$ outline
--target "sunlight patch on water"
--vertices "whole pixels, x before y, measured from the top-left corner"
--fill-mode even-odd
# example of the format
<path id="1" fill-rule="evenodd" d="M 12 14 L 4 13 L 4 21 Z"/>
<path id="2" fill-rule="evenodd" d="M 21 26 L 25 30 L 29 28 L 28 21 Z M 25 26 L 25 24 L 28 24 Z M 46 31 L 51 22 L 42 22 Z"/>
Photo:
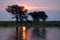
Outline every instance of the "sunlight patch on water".
<path id="1" fill-rule="evenodd" d="M 24 25 L 22 28 L 22 40 L 26 40 L 27 36 L 25 35 L 27 34 L 26 31 L 26 27 Z"/>

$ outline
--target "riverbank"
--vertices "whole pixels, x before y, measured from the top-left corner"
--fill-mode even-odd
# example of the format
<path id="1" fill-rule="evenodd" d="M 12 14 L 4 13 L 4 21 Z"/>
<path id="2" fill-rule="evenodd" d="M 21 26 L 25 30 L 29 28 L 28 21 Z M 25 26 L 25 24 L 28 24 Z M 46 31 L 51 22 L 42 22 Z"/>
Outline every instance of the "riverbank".
<path id="1" fill-rule="evenodd" d="M 43 26 L 43 22 L 42 21 L 38 23 L 32 23 L 34 22 L 28 23 L 27 24 L 27 26 L 31 26 L 29 27 L 34 26 L 38 26 L 43 27 L 41 26 L 50 27 L 60 27 L 60 21 L 46 21 Z M 1 26 L 6 27 L 12 27 L 25 25 L 26 23 L 25 23 L 21 25 L 21 23 L 16 24 L 16 22 L 14 21 L 0 21 L 0 28 Z"/>

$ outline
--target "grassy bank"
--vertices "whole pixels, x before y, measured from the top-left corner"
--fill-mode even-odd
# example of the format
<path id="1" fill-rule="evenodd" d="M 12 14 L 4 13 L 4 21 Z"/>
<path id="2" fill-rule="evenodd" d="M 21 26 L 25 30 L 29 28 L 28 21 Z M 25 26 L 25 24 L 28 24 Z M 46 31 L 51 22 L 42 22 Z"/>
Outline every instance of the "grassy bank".
<path id="1" fill-rule="evenodd" d="M 6 27 L 14 27 L 18 25 L 19 26 L 21 26 L 21 23 L 17 24 L 16 23 L 15 21 L 0 21 L 0 27 L 3 27 L 1 26 Z M 44 26 L 49 27 L 60 27 L 60 21 L 46 21 L 44 24 Z M 32 23 L 27 23 L 27 26 L 41 26 L 39 27 L 43 26 L 43 22 L 39 22 L 39 24 L 37 23 L 30 22 Z M 23 25 L 24 25 L 24 24 L 23 23 Z"/>

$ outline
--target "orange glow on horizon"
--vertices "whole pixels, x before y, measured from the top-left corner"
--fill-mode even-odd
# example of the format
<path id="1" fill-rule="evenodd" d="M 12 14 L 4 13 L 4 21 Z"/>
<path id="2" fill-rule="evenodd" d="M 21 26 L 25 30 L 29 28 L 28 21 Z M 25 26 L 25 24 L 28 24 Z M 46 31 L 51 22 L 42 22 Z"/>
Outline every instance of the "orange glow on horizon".
<path id="1" fill-rule="evenodd" d="M 29 9 L 29 8 L 25 6 L 25 9 Z"/>
<path id="2" fill-rule="evenodd" d="M 60 10 L 59 8 L 52 7 L 48 6 L 37 6 L 29 5 L 25 3 L 22 3 L 17 5 L 23 6 L 27 9 L 30 10 Z"/>
<path id="3" fill-rule="evenodd" d="M 20 6 L 24 6 L 26 8 L 24 9 L 30 10 L 30 7 L 28 5 L 24 4 L 17 4 Z"/>

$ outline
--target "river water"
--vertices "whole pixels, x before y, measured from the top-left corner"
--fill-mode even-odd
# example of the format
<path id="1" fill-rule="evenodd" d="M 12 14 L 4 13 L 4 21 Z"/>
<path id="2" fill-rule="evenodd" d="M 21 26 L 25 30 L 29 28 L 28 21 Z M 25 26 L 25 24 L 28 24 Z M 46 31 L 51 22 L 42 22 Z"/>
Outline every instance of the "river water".
<path id="1" fill-rule="evenodd" d="M 27 29 L 27 33 L 25 32 L 22 34 L 26 36 L 26 40 L 60 40 L 60 28 L 56 28 L 58 27 L 54 28 L 45 28 L 45 30 L 46 31 L 42 32 L 42 28 L 39 28 L 39 31 L 37 31 L 33 28 L 29 28 Z M 10 27 L 4 28 L 6 27 L 0 27 L 0 40 L 15 40 L 16 36 L 16 29 L 17 28 L 13 27 L 8 28 Z M 19 34 L 18 34 L 20 37 L 20 33 L 23 33 L 21 32 L 20 31 L 21 27 L 20 29 L 19 27 Z M 20 40 L 20 39 L 19 38 L 19 40 Z M 24 39 L 23 38 L 23 40 L 24 40 Z"/>

